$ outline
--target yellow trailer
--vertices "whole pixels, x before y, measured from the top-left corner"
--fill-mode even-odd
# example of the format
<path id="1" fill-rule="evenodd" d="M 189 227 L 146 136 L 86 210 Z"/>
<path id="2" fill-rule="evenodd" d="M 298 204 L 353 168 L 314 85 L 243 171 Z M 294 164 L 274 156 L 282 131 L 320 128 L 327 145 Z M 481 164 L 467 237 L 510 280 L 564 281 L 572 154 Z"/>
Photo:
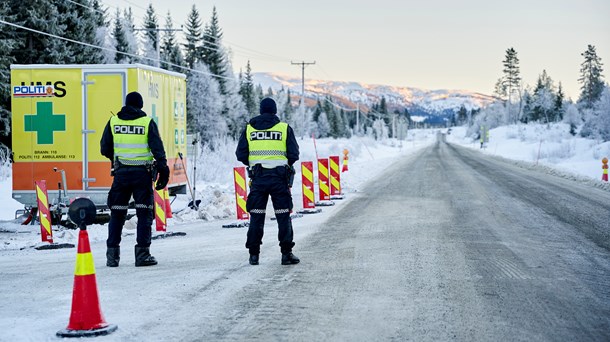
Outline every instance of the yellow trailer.
<path id="1" fill-rule="evenodd" d="M 144 111 L 156 121 L 164 144 L 171 173 L 169 185 L 171 192 L 185 193 L 186 187 L 186 173 L 178 153 L 186 154 L 186 75 L 140 64 L 121 64 L 117 65 L 11 65 L 13 174 L 13 198 L 29 207 L 36 207 L 35 180 L 46 180 L 49 188 L 49 201 L 57 204 L 60 182 L 67 191 L 67 198 L 88 197 L 100 208 L 105 208 L 107 195 L 112 182 L 110 172 L 111 162 L 100 153 L 100 141 L 104 128 L 111 116 L 116 114 L 123 105 L 126 94 L 137 90 L 144 98 Z M 62 172 L 66 176 L 62 182 Z"/>

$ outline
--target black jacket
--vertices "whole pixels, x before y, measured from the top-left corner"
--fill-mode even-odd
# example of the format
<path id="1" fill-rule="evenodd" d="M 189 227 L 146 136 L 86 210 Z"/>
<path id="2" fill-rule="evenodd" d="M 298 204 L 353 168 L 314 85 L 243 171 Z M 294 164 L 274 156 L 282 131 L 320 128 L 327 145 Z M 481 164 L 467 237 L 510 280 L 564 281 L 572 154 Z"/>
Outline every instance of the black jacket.
<path id="1" fill-rule="evenodd" d="M 287 134 L 287 141 L 286 139 L 287 148 L 286 152 L 289 165 L 293 165 L 299 158 L 299 147 L 295 137 L 293 129 L 288 125 Z M 274 114 L 261 114 L 251 119 L 249 122 L 255 129 L 260 130 L 268 129 L 280 122 L 279 118 Z M 249 166 L 248 160 L 249 154 L 248 142 L 246 135 L 246 128 L 244 128 L 239 139 L 236 151 L 236 156 L 239 161 L 248 166 Z"/>
<path id="2" fill-rule="evenodd" d="M 148 144 L 155 159 L 159 168 L 167 165 L 167 161 L 162 140 L 159 133 L 158 127 L 154 120 L 151 120 L 148 129 Z M 110 120 L 105 127 L 100 143 L 101 147 L 101 154 L 113 161 L 114 161 L 114 145 L 112 132 L 110 126 Z M 146 113 L 141 110 L 131 106 L 124 106 L 118 114 L 118 117 L 123 120 L 134 120 L 146 116 Z"/>

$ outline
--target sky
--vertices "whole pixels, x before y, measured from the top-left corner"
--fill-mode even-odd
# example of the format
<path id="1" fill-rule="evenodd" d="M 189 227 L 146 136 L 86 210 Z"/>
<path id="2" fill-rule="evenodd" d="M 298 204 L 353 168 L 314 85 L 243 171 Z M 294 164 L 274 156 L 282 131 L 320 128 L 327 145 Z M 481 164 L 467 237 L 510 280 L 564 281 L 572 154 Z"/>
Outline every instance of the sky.
<path id="1" fill-rule="evenodd" d="M 393 0 L 344 0 L 338 1 L 312 0 L 304 2 L 261 0 L 233 0 L 196 2 L 192 0 L 152 0 L 153 8 L 163 17 L 170 11 L 177 26 L 184 23 L 193 3 L 206 23 L 211 16 L 213 5 L 217 8 L 225 45 L 231 49 L 234 71 L 239 72 L 250 61 L 253 72 L 271 72 L 296 77 L 301 77 L 301 68 L 290 62 L 316 62 L 305 70 L 305 78 L 434 89 L 460 89 L 492 94 L 497 79 L 502 75 L 502 61 L 508 48 L 513 47 L 517 51 L 524 85 L 533 85 L 544 69 L 556 83 L 561 82 L 567 96 L 576 101 L 580 92 L 579 71 L 587 45 L 594 45 L 604 64 L 606 81 L 610 80 L 610 19 L 610 0 L 514 0 L 510 1 L 466 0 L 397 1 Z M 139 25 L 150 1 L 126 0 L 99 0 L 114 13 L 117 7 L 124 8 L 131 6 Z"/>

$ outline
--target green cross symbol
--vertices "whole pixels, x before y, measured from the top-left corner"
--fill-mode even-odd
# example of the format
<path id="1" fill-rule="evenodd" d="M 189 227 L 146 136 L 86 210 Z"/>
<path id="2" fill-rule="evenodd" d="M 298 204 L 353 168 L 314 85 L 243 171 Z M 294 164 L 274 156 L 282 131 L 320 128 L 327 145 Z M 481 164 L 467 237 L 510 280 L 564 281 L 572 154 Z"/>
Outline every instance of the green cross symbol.
<path id="1" fill-rule="evenodd" d="M 37 144 L 53 144 L 54 131 L 66 131 L 66 114 L 53 114 L 53 102 L 37 102 L 37 114 L 31 115 L 24 115 L 24 124 L 25 132 L 37 132 Z"/>

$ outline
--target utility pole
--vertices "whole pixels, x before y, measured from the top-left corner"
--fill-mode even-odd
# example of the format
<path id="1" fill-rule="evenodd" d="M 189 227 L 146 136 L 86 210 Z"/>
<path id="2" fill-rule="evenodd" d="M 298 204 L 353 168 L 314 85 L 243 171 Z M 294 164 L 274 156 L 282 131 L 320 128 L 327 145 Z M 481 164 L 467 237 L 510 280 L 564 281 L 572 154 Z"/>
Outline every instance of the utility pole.
<path id="1" fill-rule="evenodd" d="M 160 32 L 170 32 L 183 31 L 182 26 L 182 24 L 180 29 L 163 29 L 158 27 L 154 28 L 134 29 L 134 31 L 156 31 L 157 42 L 156 47 L 156 53 L 158 62 L 157 63 L 157 67 L 161 67 L 160 44 L 161 46 Z"/>
<path id="2" fill-rule="evenodd" d="M 311 62 L 303 62 L 305 61 L 297 62 L 292 62 L 291 60 L 291 64 L 294 65 L 300 65 L 302 70 L 302 92 L 301 105 L 305 106 L 304 105 L 304 71 L 306 66 L 309 65 L 313 65 L 316 63 L 315 61 Z"/>

